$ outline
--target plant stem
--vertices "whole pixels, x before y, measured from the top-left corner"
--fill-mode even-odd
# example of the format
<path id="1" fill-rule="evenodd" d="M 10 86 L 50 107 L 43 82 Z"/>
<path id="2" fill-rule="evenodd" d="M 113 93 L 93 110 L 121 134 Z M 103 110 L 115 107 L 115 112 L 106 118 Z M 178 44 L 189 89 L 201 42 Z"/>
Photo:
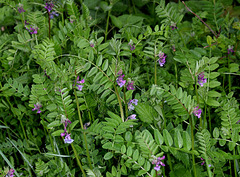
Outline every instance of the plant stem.
<path id="1" fill-rule="evenodd" d="M 87 141 L 85 132 L 83 132 L 83 136 L 86 150 L 86 153 L 90 169 L 93 169 L 91 162 L 90 156 L 89 153 Z M 78 101 L 76 89 L 74 88 L 75 99 L 76 101 L 77 106 L 78 114 L 79 119 L 82 130 L 84 130 L 82 119 L 80 111 L 79 103 Z"/>
<path id="2" fill-rule="evenodd" d="M 176 85 L 176 90 L 178 87 L 178 79 L 177 66 L 175 59 L 174 62 L 175 67 L 175 71 Z"/>
<path id="3" fill-rule="evenodd" d="M 231 74 L 228 75 L 228 78 L 229 90 L 229 94 L 231 91 Z M 230 58 L 228 54 L 228 66 L 229 72 L 230 74 Z"/>
<path id="4" fill-rule="evenodd" d="M 90 112 L 90 108 L 89 108 L 85 97 L 84 95 L 84 99 L 88 112 L 89 119 L 92 124 L 92 120 Z"/>
<path id="5" fill-rule="evenodd" d="M 203 21 L 200 17 L 193 12 L 192 13 L 191 9 L 188 8 L 184 2 L 184 1 L 181 2 L 184 4 L 188 11 L 195 15 L 205 26 L 209 29 L 216 38 L 218 38 L 217 34 Z"/>
<path id="6" fill-rule="evenodd" d="M 157 85 L 157 63 L 154 57 L 155 67 L 155 85 Z"/>
<path id="7" fill-rule="evenodd" d="M 212 131 L 211 123 L 211 119 L 210 114 L 211 116 L 210 112 L 210 108 L 208 108 L 208 112 L 209 120 L 209 129 L 211 133 Z"/>
<path id="8" fill-rule="evenodd" d="M 170 154 L 168 152 L 167 156 L 170 169 L 170 171 L 173 171 L 173 167 L 172 166 Z"/>
<path id="9" fill-rule="evenodd" d="M 111 11 L 111 10 L 108 11 L 107 21 L 105 33 L 105 41 L 106 43 L 108 32 L 109 23 L 109 19 Z"/>
<path id="10" fill-rule="evenodd" d="M 129 73 L 131 73 L 132 63 L 132 53 L 131 51 L 130 62 Z"/>
<path id="11" fill-rule="evenodd" d="M 122 104 L 119 93 L 118 92 L 116 85 L 114 83 L 115 94 L 116 92 L 118 103 L 119 103 L 121 118 L 124 123 L 124 114 Z"/>
<path id="12" fill-rule="evenodd" d="M 208 175 L 210 177 L 212 177 L 212 173 L 209 166 L 208 158 L 206 154 L 204 154 L 204 156 L 206 164 Z"/>
<path id="13" fill-rule="evenodd" d="M 190 120 L 191 132 L 192 146 L 192 150 L 194 150 L 194 129 L 193 122 L 192 118 L 193 120 L 193 115 L 191 115 Z M 194 176 L 197 177 L 196 167 L 195 162 L 195 157 L 193 153 L 192 156 L 193 166 Z"/>
<path id="14" fill-rule="evenodd" d="M 18 119 L 19 119 L 22 130 L 27 144 L 29 147 L 29 145 L 26 134 L 24 127 L 22 123 L 21 118 L 18 117 Z M 30 153 L 31 155 L 31 150 Z"/>
<path id="15" fill-rule="evenodd" d="M 50 13 L 47 9 L 48 14 L 48 18 L 49 32 L 49 40 L 50 38 L 51 28 L 50 17 Z"/>
<path id="16" fill-rule="evenodd" d="M 195 91 L 197 99 L 197 103 L 199 106 L 199 98 L 198 94 L 197 81 L 197 76 L 195 76 Z M 200 130 L 202 127 L 202 115 L 200 118 Z"/>
<path id="17" fill-rule="evenodd" d="M 237 163 L 235 159 L 234 160 L 234 171 L 235 177 L 238 177 L 237 172 L 237 164 L 235 163 Z M 236 155 L 235 148 L 235 146 L 233 150 L 233 155 Z"/>
<path id="18" fill-rule="evenodd" d="M 124 95 L 125 109 L 125 116 L 128 117 L 128 106 L 126 98 L 126 87 L 124 87 Z"/>
<path id="19" fill-rule="evenodd" d="M 87 177 L 84 171 L 81 163 L 79 159 L 75 148 L 72 142 L 71 144 L 72 148 L 74 152 L 74 154 L 76 158 L 78 165 L 80 168 L 82 172 L 84 177 Z"/>

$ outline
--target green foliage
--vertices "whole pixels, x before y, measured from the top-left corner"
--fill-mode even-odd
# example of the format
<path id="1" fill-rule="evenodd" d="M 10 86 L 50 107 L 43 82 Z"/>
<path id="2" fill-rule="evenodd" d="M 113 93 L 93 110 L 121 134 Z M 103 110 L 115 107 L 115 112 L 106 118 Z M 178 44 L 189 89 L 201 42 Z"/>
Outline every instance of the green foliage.
<path id="1" fill-rule="evenodd" d="M 156 1 L 144 0 L 122 1 L 118 0 L 74 1 L 76 0 L 42 1 L 25 0 L 21 1 L 0 0 L 0 76 L 0 126 L 0 167 L 0 174 L 6 176 L 11 168 L 15 170 L 15 176 L 76 176 L 109 177 L 130 176 L 168 176 L 173 177 L 194 176 L 237 176 L 240 149 L 239 144 L 239 121 L 240 117 L 239 104 L 239 44 L 240 39 L 238 9 L 236 2 L 218 0 L 214 1 L 192 0 L 185 2 L 186 6 L 181 2 L 160 0 Z M 160 158 L 165 165 L 159 171 L 155 170 Z M 47 3 L 53 3 L 53 8 L 49 14 L 45 7 Z M 165 63 L 159 66 L 159 61 L 163 59 L 159 52 L 165 53 Z M 33 34 L 29 31 L 30 27 L 39 29 Z M 198 19 L 200 18 L 208 24 L 209 28 Z M 48 17 L 55 11 L 54 19 Z M 201 79 L 205 80 L 203 85 L 199 84 Z M 67 143 L 71 136 L 73 143 Z M 130 81 L 134 85 L 129 89 Z M 119 82 L 125 83 L 121 88 Z M 20 13 L 22 7 L 26 11 Z"/>

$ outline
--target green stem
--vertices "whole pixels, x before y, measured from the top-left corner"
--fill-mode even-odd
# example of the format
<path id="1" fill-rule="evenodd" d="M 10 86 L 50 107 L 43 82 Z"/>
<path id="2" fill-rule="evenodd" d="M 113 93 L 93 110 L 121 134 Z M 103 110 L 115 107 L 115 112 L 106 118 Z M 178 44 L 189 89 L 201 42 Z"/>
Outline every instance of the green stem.
<path id="1" fill-rule="evenodd" d="M 155 76 L 155 85 L 157 85 L 157 63 L 154 57 L 155 67 L 155 72 L 154 70 Z"/>
<path id="2" fill-rule="evenodd" d="M 77 106 L 78 114 L 79 119 L 82 130 L 84 130 L 82 119 L 80 111 L 79 103 L 78 101 L 76 89 L 74 89 L 75 98 Z M 87 141 L 85 132 L 83 132 L 84 142 L 85 144 L 87 157 L 90 169 L 93 169 L 91 162 L 90 156 L 89 153 Z"/>
<path id="3" fill-rule="evenodd" d="M 178 78 L 177 65 L 175 60 L 174 59 L 175 70 L 175 74 L 176 84 L 176 88 L 178 88 Z"/>
<path id="4" fill-rule="evenodd" d="M 230 176 L 232 176 L 232 169 L 231 160 L 229 160 L 229 166 L 230 172 Z"/>
<path id="5" fill-rule="evenodd" d="M 186 44 L 182 35 L 177 28 L 177 33 L 178 33 L 183 43 L 185 48 L 187 48 Z"/>
<path id="6" fill-rule="evenodd" d="M 26 134 L 24 127 L 22 123 L 22 122 L 21 118 L 17 118 L 19 119 L 22 130 L 27 144 L 29 148 L 29 145 Z M 30 154 L 32 155 L 31 152 L 30 150 Z"/>
<path id="7" fill-rule="evenodd" d="M 132 63 L 132 53 L 131 51 L 130 62 L 129 73 L 131 73 Z"/>
<path id="8" fill-rule="evenodd" d="M 109 23 L 109 19 L 111 11 L 111 10 L 108 11 L 107 21 L 105 33 L 105 41 L 106 43 L 108 32 Z"/>
<path id="9" fill-rule="evenodd" d="M 212 177 L 212 173 L 210 169 L 208 159 L 206 154 L 204 154 L 204 157 L 206 164 L 208 175 L 210 177 Z"/>
<path id="10" fill-rule="evenodd" d="M 136 10 L 136 9 L 135 5 L 134 0 L 132 0 L 132 3 L 135 15 L 137 13 Z"/>
<path id="11" fill-rule="evenodd" d="M 125 107 L 125 116 L 128 117 L 128 106 L 126 98 L 126 87 L 124 87 L 124 99 L 125 105 L 124 103 Z"/>
<path id="12" fill-rule="evenodd" d="M 54 154 L 55 154 L 55 150 L 53 142 L 51 135 L 48 130 L 47 128 L 46 128 L 48 135 L 50 139 L 50 141 L 52 148 Z"/>
<path id="13" fill-rule="evenodd" d="M 194 150 L 194 129 L 193 122 L 192 118 L 193 120 L 193 115 L 191 115 L 190 120 L 191 132 L 192 146 L 192 150 Z M 193 166 L 194 176 L 197 177 L 196 167 L 195 162 L 195 157 L 193 153 L 192 156 Z"/>
<path id="14" fill-rule="evenodd" d="M 237 163 L 235 159 L 234 160 L 234 171 L 235 177 L 238 177 L 237 172 Z M 236 155 L 235 148 L 235 146 L 233 150 L 233 155 Z"/>
<path id="15" fill-rule="evenodd" d="M 84 171 L 81 163 L 78 157 L 77 152 L 72 142 L 71 145 L 74 152 L 74 154 L 76 158 L 78 165 L 80 168 L 84 177 L 87 177 Z"/>
<path id="16" fill-rule="evenodd" d="M 198 94 L 197 81 L 197 76 L 195 76 L 195 91 L 197 99 L 197 103 L 199 106 L 199 98 Z M 202 115 L 200 118 L 200 130 L 202 127 Z"/>
<path id="17" fill-rule="evenodd" d="M 167 156 L 170 169 L 170 171 L 173 171 L 173 166 L 172 166 L 170 154 L 168 152 Z"/>
<path id="18" fill-rule="evenodd" d="M 115 94 L 116 92 L 118 102 L 119 104 L 121 116 L 122 121 L 124 122 L 124 114 L 122 104 L 119 93 L 118 92 L 116 85 L 114 83 Z"/>
<path id="19" fill-rule="evenodd" d="M 88 112 L 89 119 L 92 124 L 92 120 L 90 112 L 90 108 L 89 108 L 85 97 L 84 95 L 84 99 Z"/>
<path id="20" fill-rule="evenodd" d="M 51 28 L 50 15 L 50 13 L 47 9 L 48 14 L 48 18 L 49 32 L 49 38 L 50 40 Z"/>
<path id="21" fill-rule="evenodd" d="M 229 90 L 229 94 L 231 91 L 231 75 L 229 73 L 228 78 Z M 230 58 L 228 54 L 228 67 L 230 73 Z"/>
<path id="22" fill-rule="evenodd" d="M 212 131 L 211 123 L 211 119 L 210 114 L 211 116 L 210 112 L 210 108 L 208 108 L 208 112 L 209 124 L 209 129 L 211 133 Z"/>

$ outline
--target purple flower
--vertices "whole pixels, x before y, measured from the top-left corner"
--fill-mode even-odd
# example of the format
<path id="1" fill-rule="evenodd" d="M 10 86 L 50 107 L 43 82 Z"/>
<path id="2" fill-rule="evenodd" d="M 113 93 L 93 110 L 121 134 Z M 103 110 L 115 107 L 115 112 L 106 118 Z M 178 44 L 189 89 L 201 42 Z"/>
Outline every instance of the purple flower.
<path id="1" fill-rule="evenodd" d="M 152 163 L 153 164 L 157 165 L 153 168 L 157 171 L 159 171 L 161 166 L 165 166 L 165 164 L 161 161 L 165 159 L 165 156 L 161 157 L 158 157 L 158 158 L 154 156 L 154 160 L 153 158 Z"/>
<path id="2" fill-rule="evenodd" d="M 118 77 L 116 81 L 119 86 L 121 87 L 125 85 L 126 81 L 127 80 L 123 80 L 124 76 L 122 73 L 121 69 L 118 73 L 119 76 Z M 120 73 L 120 71 L 121 71 L 121 72 Z"/>
<path id="3" fill-rule="evenodd" d="M 199 106 L 196 106 L 193 110 L 194 115 L 198 117 L 199 119 L 201 116 L 202 110 L 197 108 L 199 108 Z"/>
<path id="4" fill-rule="evenodd" d="M 163 52 L 161 52 L 158 54 L 159 58 L 158 61 L 161 67 L 164 65 L 166 61 L 165 62 L 166 56 Z"/>
<path id="5" fill-rule="evenodd" d="M 82 91 L 83 85 L 77 85 L 79 91 Z"/>
<path id="6" fill-rule="evenodd" d="M 12 169 L 11 168 L 7 174 L 7 177 L 13 177 L 16 176 L 12 174 L 14 174 L 14 170 Z"/>
<path id="7" fill-rule="evenodd" d="M 94 40 L 91 40 L 90 43 L 90 47 L 94 47 Z"/>
<path id="8" fill-rule="evenodd" d="M 134 82 L 132 81 L 131 81 L 127 83 L 127 89 L 130 90 L 134 90 L 134 84 L 133 86 Z"/>
<path id="9" fill-rule="evenodd" d="M 75 140 L 71 139 L 70 135 L 72 135 L 67 133 L 65 137 L 64 142 L 65 143 L 71 144 L 71 143 Z"/>
<path id="10" fill-rule="evenodd" d="M 18 12 L 20 13 L 25 12 L 25 11 L 21 5 L 19 8 L 18 6 Z"/>
<path id="11" fill-rule="evenodd" d="M 227 50 L 228 52 L 228 54 L 233 53 L 234 53 L 233 46 L 231 46 L 229 45 Z"/>
<path id="12" fill-rule="evenodd" d="M 50 13 L 50 19 L 53 19 L 55 15 L 56 16 L 58 17 L 60 15 L 54 11 Z"/>
<path id="13" fill-rule="evenodd" d="M 67 118 L 64 123 L 64 126 L 67 127 L 67 125 L 73 123 Z"/>
<path id="14" fill-rule="evenodd" d="M 240 122 L 240 120 L 238 120 L 237 123 L 238 125 Z"/>
<path id="15" fill-rule="evenodd" d="M 130 46 L 130 50 L 133 51 L 135 49 L 135 45 L 133 43 L 132 39 L 129 40 L 131 41 L 127 44 Z"/>
<path id="16" fill-rule="evenodd" d="M 32 111 L 38 110 L 37 113 L 41 113 L 40 107 L 41 109 L 42 105 L 39 103 L 35 103 L 37 104 L 34 104 L 34 109 L 33 107 Z"/>
<path id="17" fill-rule="evenodd" d="M 201 87 L 203 87 L 203 84 L 207 82 L 207 79 L 204 79 L 204 72 L 203 72 L 199 74 L 198 77 L 198 82 Z"/>
<path id="18" fill-rule="evenodd" d="M 46 3 L 46 4 L 45 8 L 49 11 L 47 12 L 50 12 L 54 6 L 54 4 L 52 3 Z"/>
<path id="19" fill-rule="evenodd" d="M 79 80 L 79 76 L 78 75 L 76 83 L 81 84 L 85 82 L 85 80 L 83 78 L 80 82 Z M 79 91 L 82 91 L 83 85 L 76 85 L 77 86 Z M 75 86 L 75 85 L 74 83 L 73 86 Z"/>
<path id="20" fill-rule="evenodd" d="M 153 168 L 157 171 L 159 171 L 161 166 L 157 165 Z"/>
<path id="21" fill-rule="evenodd" d="M 133 99 L 132 101 L 130 98 L 128 105 L 128 107 L 129 111 L 134 110 L 135 106 L 134 108 L 133 104 L 137 105 L 138 101 L 137 99 Z"/>
<path id="22" fill-rule="evenodd" d="M 132 120 L 136 119 L 136 114 L 134 114 L 130 115 L 127 119 L 127 120 L 132 119 Z"/>
<path id="23" fill-rule="evenodd" d="M 29 30 L 27 26 L 26 26 L 28 23 L 27 24 L 25 20 L 25 27 L 30 33 L 31 34 L 37 34 L 38 27 L 37 29 L 37 26 L 36 28 L 30 27 Z M 31 26 L 32 26 L 32 25 L 31 24 Z"/>
<path id="24" fill-rule="evenodd" d="M 172 30 L 177 29 L 176 23 L 174 23 L 172 22 L 170 26 L 170 27 Z"/>
<path id="25" fill-rule="evenodd" d="M 65 136 L 66 132 L 62 133 L 61 132 L 61 137 Z"/>
<path id="26" fill-rule="evenodd" d="M 138 104 L 138 100 L 136 99 L 134 99 L 130 101 L 132 102 L 132 103 L 136 105 Z"/>
<path id="27" fill-rule="evenodd" d="M 205 162 L 203 158 L 201 158 L 202 162 L 201 165 L 204 165 Z"/>
<path id="28" fill-rule="evenodd" d="M 133 114 L 131 115 L 127 118 L 125 122 L 129 120 L 135 120 L 136 118 L 136 114 Z M 130 125 L 130 127 L 133 127 L 133 125 Z"/>

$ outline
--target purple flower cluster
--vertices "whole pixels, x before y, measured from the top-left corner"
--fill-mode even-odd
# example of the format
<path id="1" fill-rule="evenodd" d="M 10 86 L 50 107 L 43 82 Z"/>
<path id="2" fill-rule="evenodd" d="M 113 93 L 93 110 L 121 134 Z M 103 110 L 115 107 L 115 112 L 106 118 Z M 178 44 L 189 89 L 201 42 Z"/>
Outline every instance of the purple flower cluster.
<path id="1" fill-rule="evenodd" d="M 199 108 L 199 106 L 196 106 L 193 110 L 194 115 L 198 117 L 199 119 L 201 116 L 202 110 L 197 108 Z"/>
<path id="2" fill-rule="evenodd" d="M 50 19 L 53 19 L 55 15 L 56 16 L 58 17 L 60 15 L 54 11 L 50 13 Z"/>
<path id="3" fill-rule="evenodd" d="M 165 166 L 165 164 L 160 160 L 164 160 L 165 158 L 165 156 L 161 157 L 158 157 L 158 158 L 154 156 L 154 158 L 152 162 L 152 164 L 157 165 L 153 168 L 157 171 L 159 171 L 161 166 Z"/>
<path id="4" fill-rule="evenodd" d="M 79 76 L 78 75 L 76 83 L 81 84 L 85 82 L 85 80 L 83 78 L 80 82 L 79 80 Z M 76 85 L 77 86 L 79 91 L 82 91 L 83 85 Z M 73 86 L 75 86 L 75 85 L 74 83 Z"/>
<path id="5" fill-rule="evenodd" d="M 12 169 L 10 169 L 6 176 L 7 177 L 14 177 L 16 175 L 13 175 L 15 171 Z"/>
<path id="6" fill-rule="evenodd" d="M 130 111 L 134 110 L 135 106 L 134 108 L 133 104 L 137 105 L 138 101 L 137 99 L 132 99 L 134 100 L 130 99 L 128 105 L 129 112 Z"/>
<path id="7" fill-rule="evenodd" d="M 21 4 L 19 8 L 18 6 L 18 12 L 21 13 L 26 11 L 24 10 L 22 5 Z"/>
<path id="8" fill-rule="evenodd" d="M 41 109 L 42 105 L 39 103 L 35 103 L 37 104 L 34 104 L 34 108 L 31 110 L 33 111 L 37 110 L 37 113 L 41 113 L 40 107 Z"/>
<path id="9" fill-rule="evenodd" d="M 231 46 L 229 45 L 227 50 L 228 52 L 228 54 L 233 53 L 234 53 L 233 46 Z"/>
<path id="10" fill-rule="evenodd" d="M 37 34 L 38 27 L 32 27 L 32 24 L 29 28 L 26 26 L 30 24 L 26 22 L 28 21 L 25 21 L 25 27 L 30 33 L 31 34 Z"/>
<path id="11" fill-rule="evenodd" d="M 46 4 L 45 8 L 49 11 L 47 12 L 50 12 L 54 6 L 54 4 L 52 3 L 46 3 Z"/>
<path id="12" fill-rule="evenodd" d="M 124 76 L 124 74 L 122 74 L 122 70 L 121 70 L 116 74 L 120 75 L 118 76 L 116 81 L 119 86 L 121 87 L 125 85 L 126 81 L 127 80 L 123 80 Z"/>
<path id="13" fill-rule="evenodd" d="M 129 81 L 127 84 L 127 89 L 130 90 L 134 90 L 134 84 L 133 86 L 134 82 L 135 81 Z"/>
<path id="14" fill-rule="evenodd" d="M 131 41 L 127 44 L 130 46 L 130 50 L 133 51 L 135 49 L 135 45 L 133 43 L 132 39 L 129 40 Z"/>
<path id="15" fill-rule="evenodd" d="M 163 52 L 161 52 L 158 54 L 159 58 L 158 61 L 161 67 L 164 65 L 166 61 L 165 62 L 166 56 Z"/>
<path id="16" fill-rule="evenodd" d="M 64 136 L 65 136 L 64 143 L 72 144 L 71 143 L 75 140 L 71 139 L 71 137 L 69 136 L 72 135 L 67 132 L 67 125 L 73 123 L 67 118 L 64 117 L 66 116 L 62 116 L 62 120 L 61 121 L 64 125 L 64 133 L 61 133 L 62 138 Z"/>
<path id="17" fill-rule="evenodd" d="M 204 72 L 203 72 L 199 74 L 198 77 L 198 82 L 201 87 L 203 87 L 203 84 L 207 82 L 207 79 L 204 79 Z"/>

